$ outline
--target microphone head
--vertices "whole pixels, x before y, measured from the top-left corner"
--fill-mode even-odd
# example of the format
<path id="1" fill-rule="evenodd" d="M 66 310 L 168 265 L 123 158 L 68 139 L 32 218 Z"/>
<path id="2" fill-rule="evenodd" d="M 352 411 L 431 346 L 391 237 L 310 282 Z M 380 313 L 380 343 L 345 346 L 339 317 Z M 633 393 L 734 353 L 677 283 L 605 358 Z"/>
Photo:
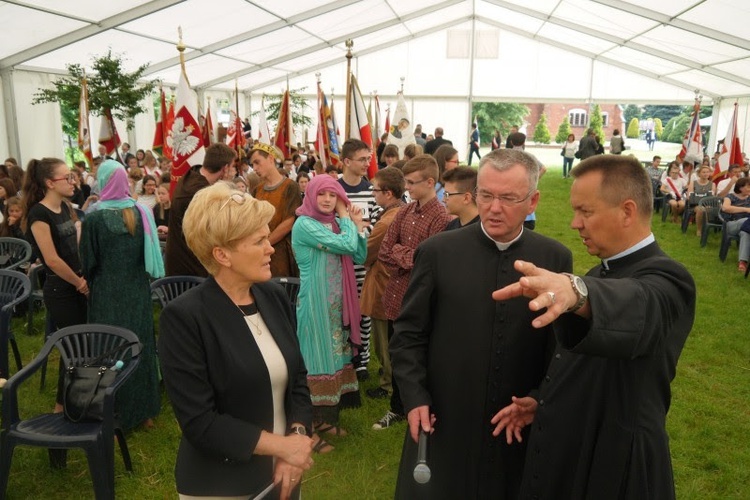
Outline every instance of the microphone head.
<path id="1" fill-rule="evenodd" d="M 431 472 L 430 467 L 423 463 L 420 463 L 415 466 L 413 473 L 413 476 L 415 481 L 420 484 L 425 484 L 429 482 L 431 478 Z"/>

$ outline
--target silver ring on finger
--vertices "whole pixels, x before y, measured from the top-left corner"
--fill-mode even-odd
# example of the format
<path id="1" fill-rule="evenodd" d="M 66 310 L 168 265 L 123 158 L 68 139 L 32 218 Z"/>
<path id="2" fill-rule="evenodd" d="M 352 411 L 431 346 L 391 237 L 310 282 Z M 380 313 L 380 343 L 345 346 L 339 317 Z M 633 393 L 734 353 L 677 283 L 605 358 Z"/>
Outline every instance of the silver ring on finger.
<path id="1" fill-rule="evenodd" d="M 549 291 L 545 293 L 547 293 L 550 299 L 551 305 L 555 304 L 556 300 L 556 296 L 554 292 Z"/>

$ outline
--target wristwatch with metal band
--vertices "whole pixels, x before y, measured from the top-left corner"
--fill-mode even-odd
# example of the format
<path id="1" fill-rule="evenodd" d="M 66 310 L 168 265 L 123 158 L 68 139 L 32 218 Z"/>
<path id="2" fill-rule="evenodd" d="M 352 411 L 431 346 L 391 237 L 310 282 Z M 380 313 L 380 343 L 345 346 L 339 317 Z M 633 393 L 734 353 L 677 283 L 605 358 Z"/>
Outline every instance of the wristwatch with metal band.
<path id="1" fill-rule="evenodd" d="M 568 273 L 562 273 L 570 279 L 573 290 L 576 294 L 578 298 L 577 302 L 565 312 L 574 312 L 580 309 L 585 304 L 588 299 L 588 290 L 586 285 L 582 278 L 578 276 Z"/>

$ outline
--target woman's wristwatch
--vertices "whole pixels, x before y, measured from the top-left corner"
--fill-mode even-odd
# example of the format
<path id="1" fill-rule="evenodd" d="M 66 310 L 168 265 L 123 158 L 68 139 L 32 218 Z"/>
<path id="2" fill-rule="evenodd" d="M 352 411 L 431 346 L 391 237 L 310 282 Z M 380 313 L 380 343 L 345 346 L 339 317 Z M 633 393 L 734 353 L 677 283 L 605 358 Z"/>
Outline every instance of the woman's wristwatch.
<path id="1" fill-rule="evenodd" d="M 307 432 L 305 427 L 301 425 L 293 425 L 288 435 L 297 434 L 304 436 L 307 436 Z"/>

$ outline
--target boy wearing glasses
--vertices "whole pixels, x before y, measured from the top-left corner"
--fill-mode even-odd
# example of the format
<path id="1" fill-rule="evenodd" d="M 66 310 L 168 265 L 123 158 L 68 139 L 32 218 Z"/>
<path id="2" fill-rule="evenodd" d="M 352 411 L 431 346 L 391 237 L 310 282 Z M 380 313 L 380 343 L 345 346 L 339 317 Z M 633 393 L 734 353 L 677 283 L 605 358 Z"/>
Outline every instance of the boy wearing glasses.
<path id="1" fill-rule="evenodd" d="M 477 179 L 477 171 L 469 167 L 459 167 L 454 169 L 448 170 L 443 174 L 443 180 L 445 185 L 443 195 L 446 208 L 449 213 L 458 217 L 448 223 L 445 230 L 458 229 L 479 221 L 479 215 L 475 195 Z"/>
<path id="2" fill-rule="evenodd" d="M 444 230 L 450 218 L 442 204 L 438 201 L 435 188 L 438 177 L 438 166 L 436 161 L 431 155 L 423 154 L 417 156 L 405 164 L 403 170 L 406 188 L 413 201 L 399 210 L 387 232 L 379 251 L 378 258 L 390 275 L 383 297 L 383 303 L 388 321 L 388 340 L 392 339 L 394 322 L 399 315 L 414 264 L 414 257 L 417 246 L 428 238 Z M 373 430 L 382 430 L 405 418 L 405 412 L 395 378 L 392 382 L 392 390 L 389 411 L 377 422 L 373 425 Z"/>
<path id="3" fill-rule="evenodd" d="M 369 223 L 366 231 L 371 230 L 371 225 L 378 207 L 372 192 L 372 186 L 366 176 L 372 153 L 366 143 L 357 139 L 348 139 L 342 146 L 341 154 L 342 162 L 342 175 L 338 180 L 351 202 L 362 210 L 362 218 Z M 362 315 L 360 323 L 361 346 L 356 356 L 352 359 L 359 380 L 364 380 L 368 378 L 367 366 L 370 358 L 370 348 L 371 320 L 368 316 Z M 361 294 L 366 272 L 365 266 L 355 264 L 354 269 L 358 291 Z"/>

